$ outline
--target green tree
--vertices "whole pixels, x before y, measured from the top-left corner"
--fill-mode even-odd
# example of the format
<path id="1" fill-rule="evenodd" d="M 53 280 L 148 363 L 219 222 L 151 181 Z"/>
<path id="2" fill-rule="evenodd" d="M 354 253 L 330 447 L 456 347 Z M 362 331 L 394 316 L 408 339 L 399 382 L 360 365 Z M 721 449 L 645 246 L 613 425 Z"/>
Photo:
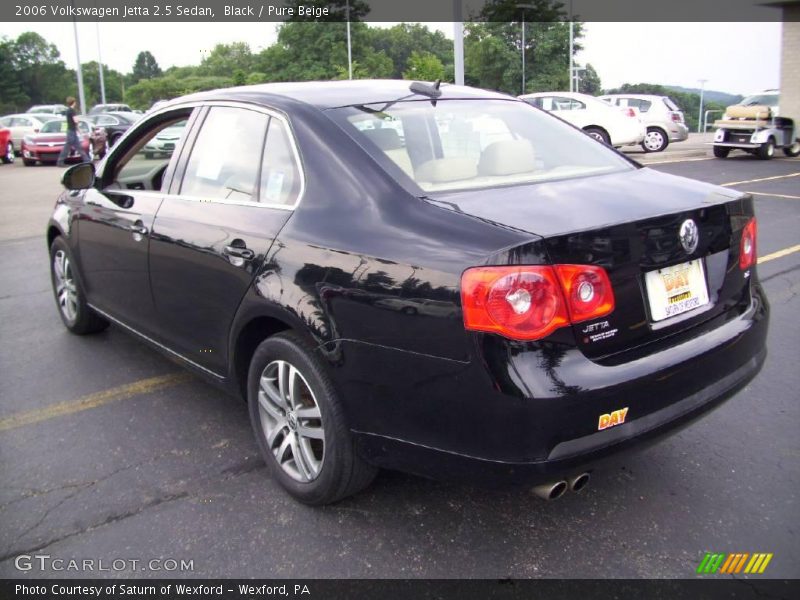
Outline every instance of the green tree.
<path id="1" fill-rule="evenodd" d="M 254 61 L 254 57 L 248 44 L 243 42 L 235 42 L 230 44 L 217 44 L 208 55 L 202 61 L 197 71 L 199 75 L 208 76 L 228 76 L 238 69 L 248 73 L 252 68 Z"/>
<path id="2" fill-rule="evenodd" d="M 393 70 L 390 76 L 394 78 L 401 78 L 408 67 L 409 61 L 413 52 L 417 51 L 430 53 L 437 57 L 444 67 L 445 71 L 443 78 L 453 80 L 453 43 L 441 31 L 432 31 L 425 26 L 420 24 L 401 23 L 390 28 L 382 28 L 378 27 L 370 28 L 370 38 L 369 42 L 375 51 L 382 51 L 392 60 Z"/>
<path id="3" fill-rule="evenodd" d="M 444 66 L 439 58 L 431 52 L 425 51 L 420 52 L 414 51 L 409 58 L 407 68 L 402 77 L 406 79 L 421 81 L 434 81 L 445 78 L 445 70 Z"/>
<path id="4" fill-rule="evenodd" d="M 591 64 L 587 63 L 583 72 L 580 72 L 579 82 L 577 91 L 592 95 L 600 95 L 602 91 L 601 79 Z"/>
<path id="5" fill-rule="evenodd" d="M 162 72 L 154 56 L 148 51 L 142 51 L 137 56 L 131 74 L 131 82 L 134 83 L 144 79 L 149 79 L 162 76 Z"/>
<path id="6" fill-rule="evenodd" d="M 66 95 L 74 94 L 75 80 L 65 66 L 55 45 L 48 42 L 40 35 L 34 32 L 23 32 L 11 45 L 11 65 L 16 74 L 16 78 L 21 92 L 27 97 L 29 102 L 33 104 L 57 102 L 63 102 Z"/>
<path id="7" fill-rule="evenodd" d="M 102 98 L 99 75 L 98 63 L 95 60 L 82 64 L 82 70 L 87 108 L 95 104 L 100 103 Z M 106 89 L 106 102 L 122 102 L 123 85 L 124 77 L 121 73 L 105 66 L 103 72 L 105 91 Z"/>

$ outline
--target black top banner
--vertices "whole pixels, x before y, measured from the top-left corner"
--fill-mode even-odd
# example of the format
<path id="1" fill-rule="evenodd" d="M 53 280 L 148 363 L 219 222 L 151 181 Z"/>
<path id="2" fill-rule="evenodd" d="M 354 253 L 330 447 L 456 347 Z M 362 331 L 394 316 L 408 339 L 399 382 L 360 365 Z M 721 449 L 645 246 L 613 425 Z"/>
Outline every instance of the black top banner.
<path id="1" fill-rule="evenodd" d="M 387 22 L 520 21 L 536 22 L 563 21 L 610 22 L 712 22 L 800 20 L 800 0 L 531 0 L 524 2 L 517 0 L 4 0 L 0 5 L 0 20 L 7 22 L 56 22 L 60 21 L 119 22 L 220 22 L 347 21 Z"/>

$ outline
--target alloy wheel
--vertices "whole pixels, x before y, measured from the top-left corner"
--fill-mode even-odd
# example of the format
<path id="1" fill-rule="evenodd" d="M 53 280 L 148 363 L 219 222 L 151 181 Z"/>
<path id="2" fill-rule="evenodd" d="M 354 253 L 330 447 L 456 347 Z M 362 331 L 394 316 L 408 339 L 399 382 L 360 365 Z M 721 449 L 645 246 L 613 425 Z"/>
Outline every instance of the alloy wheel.
<path id="1" fill-rule="evenodd" d="M 295 480 L 304 483 L 312 481 L 319 476 L 324 461 L 325 439 L 320 409 L 313 392 L 300 371 L 290 363 L 282 360 L 276 360 L 267 365 L 260 376 L 258 394 L 259 411 L 267 446 L 283 471 Z"/>
<path id="2" fill-rule="evenodd" d="M 59 307 L 67 321 L 71 323 L 76 320 L 78 309 L 78 296 L 76 284 L 73 276 L 71 264 L 66 254 L 63 250 L 59 250 L 54 254 L 53 265 L 53 271 L 55 279 L 56 291 Z"/>

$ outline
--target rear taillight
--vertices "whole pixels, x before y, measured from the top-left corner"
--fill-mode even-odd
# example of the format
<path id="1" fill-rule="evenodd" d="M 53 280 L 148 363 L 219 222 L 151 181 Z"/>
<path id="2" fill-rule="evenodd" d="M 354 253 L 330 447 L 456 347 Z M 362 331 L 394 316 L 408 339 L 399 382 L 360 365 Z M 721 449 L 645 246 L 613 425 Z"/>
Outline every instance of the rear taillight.
<path id="1" fill-rule="evenodd" d="M 562 326 L 609 314 L 614 308 L 614 299 L 609 278 L 604 269 L 595 266 L 573 265 L 550 266 L 507 266 L 471 268 L 464 272 L 461 283 L 462 309 L 465 328 L 469 330 L 493 332 L 512 339 L 531 341 L 543 338 Z"/>
<path id="2" fill-rule="evenodd" d="M 671 115 L 672 121 L 680 123 L 683 122 L 683 118 L 681 113 L 676 112 L 672 112 Z"/>
<path id="3" fill-rule="evenodd" d="M 612 287 L 606 271 L 601 267 L 581 265 L 556 265 L 555 269 L 559 277 L 567 302 L 571 321 L 575 323 L 604 316 L 613 311 L 615 303 Z"/>
<path id="4" fill-rule="evenodd" d="M 745 226 L 742 231 L 739 254 L 739 265 L 742 270 L 748 269 L 756 263 L 757 220 L 754 216 Z"/>

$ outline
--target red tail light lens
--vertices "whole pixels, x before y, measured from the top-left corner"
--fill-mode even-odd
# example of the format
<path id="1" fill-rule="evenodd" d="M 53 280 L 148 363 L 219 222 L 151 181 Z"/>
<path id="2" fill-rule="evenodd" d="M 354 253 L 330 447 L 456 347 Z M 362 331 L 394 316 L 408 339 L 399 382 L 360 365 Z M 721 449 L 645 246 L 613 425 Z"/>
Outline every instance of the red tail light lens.
<path id="1" fill-rule="evenodd" d="M 615 301 L 610 280 L 605 270 L 601 267 L 582 265 L 556 265 L 556 269 L 567 300 L 569 314 L 572 322 L 575 323 L 604 316 L 612 312 L 615 306 Z"/>
<path id="2" fill-rule="evenodd" d="M 564 325 L 610 314 L 614 307 L 614 299 L 609 278 L 604 269 L 599 267 L 578 265 L 559 265 L 555 266 L 524 266 L 478 267 L 469 269 L 462 274 L 461 289 L 463 318 L 466 329 L 496 333 L 512 339 L 530 341 L 543 338 Z"/>
<path id="3" fill-rule="evenodd" d="M 748 269 L 756 263 L 757 220 L 754 216 L 745 226 L 742 231 L 739 254 L 739 265 L 742 270 Z"/>
<path id="4" fill-rule="evenodd" d="M 672 113 L 671 114 L 672 120 L 675 122 L 683 122 L 683 119 L 681 113 L 674 112 Z"/>

